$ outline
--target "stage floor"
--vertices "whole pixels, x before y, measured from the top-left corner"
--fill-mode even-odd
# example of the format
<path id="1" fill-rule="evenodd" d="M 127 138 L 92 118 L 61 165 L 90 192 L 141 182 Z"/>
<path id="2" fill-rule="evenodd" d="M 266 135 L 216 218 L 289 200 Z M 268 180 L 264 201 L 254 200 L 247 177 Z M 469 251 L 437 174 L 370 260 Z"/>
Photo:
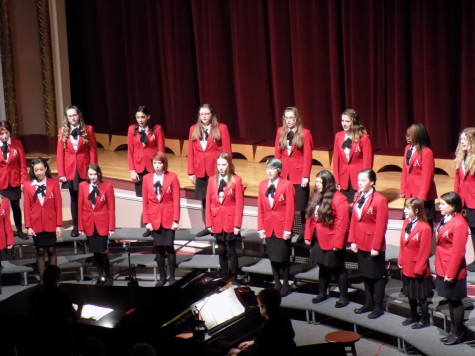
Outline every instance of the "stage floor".
<path id="1" fill-rule="evenodd" d="M 127 155 L 127 150 L 115 151 L 106 151 L 102 149 L 98 149 L 99 163 L 105 178 L 116 180 L 124 183 L 127 189 L 133 190 L 133 184 L 130 179 L 130 174 L 128 170 Z M 242 177 L 245 187 L 245 194 L 247 197 L 256 198 L 258 193 L 258 186 L 260 181 L 266 178 L 265 169 L 265 163 L 260 163 L 250 162 L 245 159 L 234 159 L 236 173 Z M 403 209 L 404 199 L 398 197 L 399 193 L 400 179 L 400 172 L 396 171 L 384 171 L 377 174 L 378 179 L 376 187 L 378 191 L 385 195 L 388 200 L 390 208 L 395 209 Z M 176 156 L 171 153 L 167 153 L 169 164 L 169 170 L 177 174 L 180 182 L 181 188 L 187 190 L 195 190 L 188 178 L 186 157 Z M 454 179 L 445 174 L 435 174 L 435 180 L 439 196 L 446 192 L 452 191 L 454 186 Z M 315 175 L 324 168 L 319 165 L 313 165 L 311 176 L 311 185 L 313 188 L 315 181 Z M 50 161 L 50 166 L 53 173 L 57 173 L 56 162 L 56 157 L 52 157 Z M 400 157 L 394 157 L 394 161 L 398 161 Z M 388 166 L 395 162 L 388 161 Z M 123 184 L 120 188 L 124 188 Z"/>

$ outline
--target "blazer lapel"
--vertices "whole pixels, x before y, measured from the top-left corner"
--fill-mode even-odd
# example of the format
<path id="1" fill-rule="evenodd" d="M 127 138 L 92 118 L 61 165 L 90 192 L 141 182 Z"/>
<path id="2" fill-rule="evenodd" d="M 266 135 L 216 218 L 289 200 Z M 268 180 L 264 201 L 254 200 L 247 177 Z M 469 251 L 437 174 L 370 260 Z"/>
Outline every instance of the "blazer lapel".
<path id="1" fill-rule="evenodd" d="M 451 217 L 453 218 L 449 221 L 443 226 L 442 226 L 437 235 L 437 243 L 447 232 L 447 231 L 453 223 L 454 221 L 454 217 Z"/>
<path id="2" fill-rule="evenodd" d="M 231 184 L 226 184 L 226 186 L 224 188 L 223 193 L 223 197 L 221 205 L 223 205 L 228 195 L 231 188 Z M 232 191 L 231 192 L 232 194 Z"/>
<path id="3" fill-rule="evenodd" d="M 405 245 L 406 245 L 419 233 L 420 229 L 420 225 L 418 222 L 415 227 L 412 230 L 405 241 Z"/>
<path id="4" fill-rule="evenodd" d="M 163 184 L 160 196 L 160 200 L 158 201 L 162 202 L 166 192 L 170 185 L 170 179 L 168 174 L 166 172 L 163 176 Z"/>
<path id="5" fill-rule="evenodd" d="M 374 190 L 373 193 L 370 194 L 366 200 L 360 215 L 359 220 L 361 220 L 368 211 L 371 206 L 372 201 L 374 196 Z"/>

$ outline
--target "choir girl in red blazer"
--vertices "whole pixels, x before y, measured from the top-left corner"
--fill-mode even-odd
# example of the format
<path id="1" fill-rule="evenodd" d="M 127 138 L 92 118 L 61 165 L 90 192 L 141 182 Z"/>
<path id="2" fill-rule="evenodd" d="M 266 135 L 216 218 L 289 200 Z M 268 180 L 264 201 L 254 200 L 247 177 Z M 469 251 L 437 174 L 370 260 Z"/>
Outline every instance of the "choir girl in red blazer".
<path id="1" fill-rule="evenodd" d="M 24 184 L 28 181 L 27 174 L 25 154 L 21 141 L 17 139 L 11 138 L 11 125 L 6 121 L 0 121 L 0 146 L 2 153 L 0 156 L 0 194 L 7 198 L 10 202 L 11 207 L 16 228 L 15 234 L 22 239 L 29 239 L 23 232 L 22 227 L 22 214 L 20 206 L 21 193 Z"/>
<path id="2" fill-rule="evenodd" d="M 195 199 L 201 200 L 203 212 L 203 220 L 205 220 L 206 202 L 206 193 L 209 177 L 215 174 L 217 157 L 220 153 L 226 152 L 232 156 L 230 136 L 226 125 L 218 122 L 217 117 L 211 105 L 207 104 L 203 104 L 199 109 L 197 123 L 190 127 L 187 160 L 187 170 L 190 180 L 195 186 Z M 206 228 L 195 235 L 199 237 L 209 234 L 208 228 Z"/>
<path id="3" fill-rule="evenodd" d="M 38 272 L 41 279 L 45 268 L 45 253 L 48 254 L 49 265 L 57 265 L 56 244 L 56 239 L 60 237 L 62 232 L 62 199 L 58 182 L 56 179 L 51 178 L 51 173 L 48 163 L 42 158 L 36 158 L 30 163 L 29 172 L 30 182 L 24 185 L 24 203 L 25 225 L 29 235 L 33 237 L 34 243 L 36 247 L 36 257 Z"/>
<path id="4" fill-rule="evenodd" d="M 464 321 L 464 307 L 462 301 L 467 295 L 467 285 L 466 280 L 467 274 L 465 257 L 466 245 L 468 238 L 468 225 L 461 213 L 462 207 L 462 199 L 456 192 L 449 192 L 444 194 L 440 197 L 439 208 L 443 218 L 436 228 L 436 254 L 435 261 L 436 283 L 435 285 L 438 295 L 447 299 L 448 301 L 451 323 L 450 333 L 440 340 L 447 345 L 453 345 L 461 342 L 465 332 L 463 321 Z"/>
<path id="5" fill-rule="evenodd" d="M 278 127 L 275 142 L 275 157 L 282 161 L 282 177 L 291 181 L 294 186 L 296 197 L 295 208 L 301 215 L 302 229 L 305 225 L 305 211 L 308 203 L 309 193 L 309 180 L 312 163 L 312 157 L 313 141 L 310 130 L 303 128 L 302 121 L 299 111 L 296 107 L 287 107 L 284 111 L 282 119 L 283 121 L 282 127 Z"/>
<path id="6" fill-rule="evenodd" d="M 348 287 L 348 275 L 345 265 L 345 259 L 346 245 L 349 227 L 349 205 L 347 199 L 341 192 L 337 191 L 333 175 L 328 170 L 322 170 L 316 176 L 315 189 L 307 208 L 307 218 L 305 232 L 305 243 L 311 246 L 311 259 L 313 263 L 318 263 L 319 269 L 319 294 L 311 300 L 314 303 L 318 303 L 327 299 L 327 291 L 332 274 L 334 275 L 340 291 L 340 297 L 334 307 L 341 308 L 348 305 L 347 291 Z"/>
<path id="7" fill-rule="evenodd" d="M 142 180 L 143 176 L 153 171 L 152 167 L 151 158 L 156 151 L 165 152 L 165 139 L 163 131 L 160 125 L 151 122 L 149 109 L 145 106 L 139 106 L 135 115 L 136 123 L 128 127 L 128 163 L 132 181 L 135 183 L 136 197 L 142 197 Z"/>
<path id="8" fill-rule="evenodd" d="M 275 289 L 279 290 L 281 295 L 284 296 L 290 293 L 290 287 L 288 283 L 290 268 L 291 234 L 294 220 L 295 202 L 295 191 L 292 183 L 280 176 L 282 169 L 282 164 L 280 160 L 276 158 L 269 158 L 266 163 L 266 171 L 268 178 L 260 182 L 258 194 L 258 231 L 260 238 L 266 240 L 266 248 L 268 257 L 271 262 L 272 269 L 275 285 Z M 283 285 L 280 281 L 281 275 L 283 279 Z"/>
<path id="9" fill-rule="evenodd" d="M 430 139 L 426 128 L 421 123 L 415 123 L 408 128 L 406 133 L 407 145 L 404 152 L 400 188 L 400 197 L 407 199 L 414 197 L 424 200 L 425 214 L 432 229 L 435 210 L 435 200 L 437 196 L 436 188 L 434 180 L 435 166 L 433 154 L 430 143 Z"/>
<path id="10" fill-rule="evenodd" d="M 14 241 L 13 232 L 10 220 L 10 203 L 9 199 L 0 194 L 0 279 L 1 277 L 1 261 L 7 259 L 7 250 L 11 249 L 14 245 Z M 0 284 L 0 294 L 1 292 L 1 282 Z"/>
<path id="11" fill-rule="evenodd" d="M 167 279 L 165 268 L 165 258 L 168 258 L 168 266 L 169 274 L 168 281 L 171 286 L 175 281 L 175 272 L 176 256 L 174 245 L 175 232 L 179 225 L 180 213 L 180 186 L 176 174 L 168 171 L 168 160 L 166 156 L 163 152 L 155 152 L 152 158 L 152 162 L 153 172 L 144 176 L 142 197 L 143 201 L 143 222 L 148 230 L 152 231 L 152 235 L 156 249 L 156 258 L 160 279 L 155 286 L 160 287 L 166 283 Z"/>
<path id="12" fill-rule="evenodd" d="M 78 226 L 80 234 L 87 237 L 89 248 L 94 255 L 95 264 L 99 275 L 99 283 L 108 285 L 112 285 L 113 282 L 110 271 L 110 266 L 108 254 L 108 239 L 115 231 L 115 199 L 114 190 L 112 184 L 106 181 L 103 181 L 101 169 L 97 163 L 92 163 L 88 165 L 86 181 L 80 183 L 79 188 L 79 213 L 79 217 Z"/>
<path id="13" fill-rule="evenodd" d="M 357 112 L 353 109 L 346 109 L 341 116 L 341 122 L 343 130 L 335 134 L 333 157 L 333 172 L 338 189 L 346 196 L 349 202 L 352 202 L 355 193 L 358 189 L 358 173 L 364 169 L 371 169 L 373 165 L 373 151 L 370 138 Z"/>
<path id="14" fill-rule="evenodd" d="M 376 177 L 376 173 L 370 169 L 365 169 L 358 174 L 358 191 L 355 196 L 350 227 L 349 240 L 352 251 L 358 254 L 359 271 L 364 276 L 365 298 L 365 302 L 363 306 L 354 310 L 355 314 L 360 314 L 371 311 L 367 318 L 374 319 L 384 314 L 383 304 L 385 289 L 385 282 L 384 278 L 385 266 L 385 250 L 386 248 L 385 237 L 388 221 L 388 204 L 386 198 L 380 193 L 375 191 Z"/>
<path id="15" fill-rule="evenodd" d="M 455 184 L 454 191 L 461 196 L 463 207 L 465 208 L 467 221 L 471 232 L 472 245 L 475 247 L 475 127 L 469 127 L 464 129 L 460 135 L 458 145 L 456 150 L 455 167 Z M 475 272 L 475 261 L 466 266 L 468 271 Z"/>
<path id="16" fill-rule="evenodd" d="M 398 264 L 402 269 L 403 283 L 403 294 L 408 298 L 411 311 L 411 316 L 403 321 L 402 325 L 407 326 L 412 324 L 412 329 L 418 329 L 430 326 L 430 319 L 427 298 L 432 297 L 433 293 L 432 279 L 429 264 L 429 258 L 431 254 L 432 242 L 432 229 L 429 224 L 425 215 L 424 203 L 421 199 L 412 197 L 408 199 L 405 203 L 404 213 L 406 217 L 401 231 Z M 421 316 L 419 317 L 417 310 L 418 304 L 421 306 Z"/>
<path id="17" fill-rule="evenodd" d="M 207 192 L 206 217 L 206 225 L 210 233 L 213 233 L 218 245 L 218 250 L 221 273 L 226 277 L 238 276 L 238 259 L 235 248 L 236 241 L 240 238 L 240 232 L 243 215 L 243 210 L 244 190 L 241 178 L 235 174 L 235 169 L 231 157 L 227 152 L 223 152 L 218 156 L 216 168 L 216 175 L 211 177 L 208 182 Z"/>
<path id="18" fill-rule="evenodd" d="M 62 185 L 62 189 L 69 189 L 70 197 L 71 201 L 70 205 L 73 224 L 73 228 L 71 232 L 71 237 L 76 237 L 79 235 L 78 228 L 78 195 L 79 183 L 87 179 L 87 168 L 89 164 L 98 162 L 97 153 L 97 144 L 93 128 L 89 125 L 85 124 L 81 111 L 75 106 L 70 105 L 66 108 L 63 123 L 63 127 L 59 129 L 57 149 L 57 160 L 58 178 Z"/>

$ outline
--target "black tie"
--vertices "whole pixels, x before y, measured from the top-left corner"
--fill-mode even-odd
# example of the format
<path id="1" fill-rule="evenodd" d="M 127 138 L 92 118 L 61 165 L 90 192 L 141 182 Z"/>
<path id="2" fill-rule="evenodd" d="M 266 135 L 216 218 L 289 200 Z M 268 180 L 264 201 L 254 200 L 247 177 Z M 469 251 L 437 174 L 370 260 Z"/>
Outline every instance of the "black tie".
<path id="1" fill-rule="evenodd" d="M 218 190 L 218 195 L 222 192 L 223 192 L 225 187 L 226 187 L 227 184 L 225 180 L 222 179 L 220 182 Z"/>
<path id="2" fill-rule="evenodd" d="M 76 128 L 72 130 L 71 135 L 75 140 L 77 140 L 80 132 L 79 128 Z"/>
<path id="3" fill-rule="evenodd" d="M 343 143 L 341 147 L 343 148 L 341 149 L 349 148 L 347 149 L 351 149 L 352 141 L 350 137 L 348 137 Z"/>
<path id="4" fill-rule="evenodd" d="M 5 161 L 7 161 L 7 158 L 9 150 L 8 143 L 4 143 L 2 147 L 3 156 Z"/>
<path id="5" fill-rule="evenodd" d="M 409 165 L 410 163 L 410 162 L 412 155 L 412 146 L 411 149 L 408 150 L 406 154 L 406 164 Z"/>
<path id="6" fill-rule="evenodd" d="M 147 134 L 145 130 L 140 130 L 140 140 L 143 145 L 146 145 L 147 143 Z"/>
<path id="7" fill-rule="evenodd" d="M 293 131 L 289 131 L 287 135 L 288 145 L 288 146 L 292 146 L 292 142 L 294 137 L 294 133 Z"/>
<path id="8" fill-rule="evenodd" d="M 92 189 L 90 193 L 89 194 L 88 199 L 94 206 L 96 203 L 96 196 L 99 195 L 99 191 L 97 185 L 92 185 Z"/>
<path id="9" fill-rule="evenodd" d="M 266 198 L 267 197 L 270 195 L 273 199 L 274 197 L 275 189 L 275 185 L 273 184 L 271 184 L 268 188 L 265 194 Z"/>
<path id="10" fill-rule="evenodd" d="M 405 233 L 409 235 L 412 230 L 413 226 L 417 221 L 418 220 L 412 220 L 414 221 L 410 221 L 407 225 L 405 229 Z"/>
<path id="11" fill-rule="evenodd" d="M 365 198 L 364 193 L 361 198 L 358 201 L 357 205 L 360 210 L 363 206 L 365 202 Z"/>
<path id="12" fill-rule="evenodd" d="M 154 183 L 155 193 L 157 195 L 161 194 L 162 188 L 162 183 L 161 185 L 160 181 L 158 181 Z"/>
<path id="13" fill-rule="evenodd" d="M 206 141 L 208 140 L 209 132 L 208 134 L 208 129 L 205 129 L 203 130 L 202 141 Z"/>
<path id="14" fill-rule="evenodd" d="M 33 199 L 37 199 L 39 194 L 42 194 L 44 198 L 45 196 L 46 186 L 44 185 L 37 185 L 37 188 L 35 193 Z"/>
<path id="15" fill-rule="evenodd" d="M 445 225 L 447 221 L 446 222 L 446 217 L 444 217 L 440 222 L 439 226 L 437 228 L 437 232 L 439 232 L 441 228 Z"/>

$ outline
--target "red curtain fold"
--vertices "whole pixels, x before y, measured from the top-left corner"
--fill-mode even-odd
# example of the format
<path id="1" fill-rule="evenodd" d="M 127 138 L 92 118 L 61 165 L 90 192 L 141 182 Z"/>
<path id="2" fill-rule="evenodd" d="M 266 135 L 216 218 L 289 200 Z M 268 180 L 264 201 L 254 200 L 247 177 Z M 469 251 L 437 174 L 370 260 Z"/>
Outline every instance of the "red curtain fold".
<path id="1" fill-rule="evenodd" d="M 340 113 L 350 106 L 358 111 L 371 136 L 375 148 L 403 151 L 406 128 L 413 122 L 422 122 L 428 129 L 436 152 L 453 152 L 461 129 L 474 124 L 471 107 L 474 99 L 475 59 L 475 3 L 470 0 L 453 1 L 447 0 L 314 0 L 181 0 L 66 0 L 71 77 L 73 102 L 83 110 L 89 123 L 102 132 L 123 132 L 132 121 L 137 105 L 149 105 L 154 120 L 164 126 L 165 133 L 186 136 L 189 126 L 196 121 L 197 106 L 206 102 L 214 105 L 220 121 L 228 124 L 232 136 L 253 139 L 273 139 L 284 108 L 292 104 L 300 108 L 305 126 L 312 131 L 316 147 L 331 146 L 335 132 L 340 130 Z"/>

